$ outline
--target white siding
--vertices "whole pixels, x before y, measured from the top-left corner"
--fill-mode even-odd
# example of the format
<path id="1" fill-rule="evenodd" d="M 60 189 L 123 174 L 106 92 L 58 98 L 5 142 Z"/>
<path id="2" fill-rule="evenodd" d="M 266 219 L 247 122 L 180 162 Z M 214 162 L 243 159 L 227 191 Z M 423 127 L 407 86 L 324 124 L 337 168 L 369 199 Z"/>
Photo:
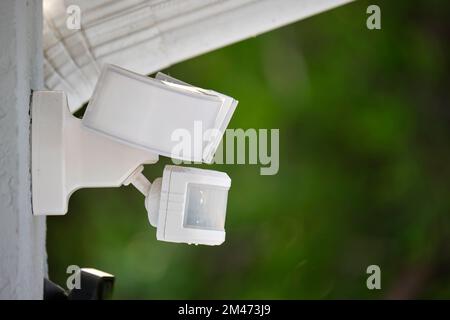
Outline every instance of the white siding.
<path id="1" fill-rule="evenodd" d="M 45 234 L 45 217 L 33 217 L 31 209 L 30 174 L 30 131 L 29 104 L 31 89 L 38 89 L 43 87 L 41 32 L 42 18 L 40 1 L 10 0 L 1 0 L 0 5 L 0 299 L 41 299 L 43 294 L 43 279 L 46 271 Z"/>

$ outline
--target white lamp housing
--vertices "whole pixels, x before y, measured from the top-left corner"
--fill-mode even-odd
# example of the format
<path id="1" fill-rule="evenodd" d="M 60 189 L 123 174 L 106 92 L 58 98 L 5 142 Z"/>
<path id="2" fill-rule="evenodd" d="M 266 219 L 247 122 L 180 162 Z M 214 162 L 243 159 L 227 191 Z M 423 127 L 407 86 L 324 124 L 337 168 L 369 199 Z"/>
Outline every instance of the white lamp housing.
<path id="1" fill-rule="evenodd" d="M 121 141 L 147 150 L 152 153 L 181 160 L 210 163 L 218 146 L 237 104 L 234 99 L 212 91 L 194 87 L 175 80 L 159 75 L 159 80 L 137 74 L 113 65 L 105 65 L 99 79 L 82 121 L 85 126 Z M 176 135 L 181 130 L 187 133 L 190 139 L 199 138 L 200 141 L 191 141 L 190 148 L 183 153 L 176 152 L 180 142 Z M 203 133 L 211 133 L 211 136 L 203 138 Z"/>
<path id="2" fill-rule="evenodd" d="M 213 245 L 219 245 L 225 241 L 225 233 L 224 229 L 228 191 L 231 185 L 231 179 L 224 173 L 210 170 L 173 166 L 165 166 L 162 179 L 158 178 L 153 182 L 149 194 L 146 198 L 146 205 L 150 223 L 157 228 L 157 239 L 163 241 Z"/>

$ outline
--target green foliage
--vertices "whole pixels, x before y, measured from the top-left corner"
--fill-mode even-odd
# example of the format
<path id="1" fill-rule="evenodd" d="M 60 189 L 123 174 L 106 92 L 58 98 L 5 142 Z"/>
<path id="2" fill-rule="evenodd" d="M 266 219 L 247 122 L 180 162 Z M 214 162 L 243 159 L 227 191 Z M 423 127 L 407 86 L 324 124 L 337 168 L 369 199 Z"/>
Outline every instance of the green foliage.
<path id="1" fill-rule="evenodd" d="M 68 216 L 48 218 L 48 246 L 50 275 L 62 285 L 66 281 L 65 268 L 71 264 L 95 267 L 117 275 L 115 298 L 374 298 L 389 297 L 448 298 L 450 293 L 450 184 L 449 67 L 448 16 L 449 1 L 389 1 L 376 1 L 381 8 L 382 30 L 367 30 L 365 9 L 371 2 L 359 1 L 283 28 L 173 66 L 164 72 L 190 83 L 231 95 L 240 101 L 229 128 L 280 128 L 280 170 L 276 176 L 261 176 L 256 165 L 216 165 L 207 167 L 227 172 L 232 178 L 226 223 L 227 241 L 220 247 L 197 247 L 156 241 L 155 230 L 148 223 L 143 197 L 131 187 L 77 191 L 72 197 Z M 382 290 L 369 291 L 366 287 L 366 267 L 372 264 L 380 265 L 382 274 Z M 153 179 L 159 176 L 168 159 L 161 158 L 160 164 L 146 168 L 145 174 Z"/>

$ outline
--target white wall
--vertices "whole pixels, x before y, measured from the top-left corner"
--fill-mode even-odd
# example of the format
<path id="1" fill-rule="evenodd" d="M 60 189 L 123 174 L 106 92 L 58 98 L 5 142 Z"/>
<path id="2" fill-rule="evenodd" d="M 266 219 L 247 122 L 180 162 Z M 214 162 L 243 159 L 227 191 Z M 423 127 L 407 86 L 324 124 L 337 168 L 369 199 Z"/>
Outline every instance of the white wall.
<path id="1" fill-rule="evenodd" d="M 46 269 L 45 236 L 45 217 L 33 217 L 31 209 L 30 174 L 30 125 L 29 110 L 31 89 L 39 89 L 43 87 L 42 54 L 42 17 L 41 2 L 37 0 L 0 0 L 0 7 L 0 299 L 41 299 L 43 292 L 43 280 Z"/>

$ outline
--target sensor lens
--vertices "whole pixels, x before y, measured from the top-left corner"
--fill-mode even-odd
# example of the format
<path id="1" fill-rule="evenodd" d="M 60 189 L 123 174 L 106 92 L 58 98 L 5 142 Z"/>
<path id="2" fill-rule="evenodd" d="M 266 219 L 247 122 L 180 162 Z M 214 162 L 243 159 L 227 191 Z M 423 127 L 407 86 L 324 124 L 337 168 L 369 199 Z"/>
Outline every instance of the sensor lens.
<path id="1" fill-rule="evenodd" d="M 225 220 L 228 189 L 220 187 L 200 184 L 188 184 L 185 216 L 184 219 L 184 227 L 189 228 L 207 229 L 210 230 L 224 231 Z"/>

